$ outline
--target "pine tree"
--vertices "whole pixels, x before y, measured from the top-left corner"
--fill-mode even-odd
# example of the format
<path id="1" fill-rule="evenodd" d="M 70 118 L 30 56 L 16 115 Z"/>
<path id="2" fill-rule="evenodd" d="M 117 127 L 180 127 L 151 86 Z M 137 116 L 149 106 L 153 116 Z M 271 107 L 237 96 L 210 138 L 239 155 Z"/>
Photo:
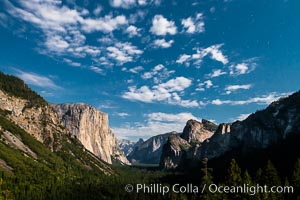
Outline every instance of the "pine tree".
<path id="1" fill-rule="evenodd" d="M 241 186 L 243 184 L 242 181 L 241 173 L 241 169 L 238 165 L 236 161 L 233 158 L 230 163 L 229 167 L 227 171 L 227 177 L 225 183 L 226 186 Z M 229 199 L 235 199 L 239 200 L 242 199 L 242 194 L 238 193 L 234 193 L 236 194 L 229 194 L 227 195 Z"/>
<path id="2" fill-rule="evenodd" d="M 202 178 L 201 182 L 204 184 L 212 184 L 213 182 L 212 169 L 210 168 L 208 168 L 208 159 L 206 158 L 205 157 L 202 161 L 202 166 L 201 170 L 202 174 Z"/>
<path id="3" fill-rule="evenodd" d="M 250 175 L 247 170 L 243 173 L 243 179 L 242 177 L 243 184 L 250 186 L 248 187 L 254 186 L 255 186 L 255 185 Z M 242 199 L 249 200 L 258 200 L 260 199 L 258 194 L 250 193 L 245 193 L 247 194 L 242 194 Z"/>
<path id="4" fill-rule="evenodd" d="M 237 163 L 233 158 L 230 163 L 230 165 L 228 171 L 228 175 L 226 183 L 229 185 L 241 185 L 243 181 L 242 182 L 241 174 L 241 170 Z"/>
<path id="5" fill-rule="evenodd" d="M 273 185 L 276 186 L 280 186 L 281 184 L 281 182 L 276 169 L 270 160 L 267 164 L 263 171 L 262 178 L 263 184 L 269 185 L 269 186 Z"/>
<path id="6" fill-rule="evenodd" d="M 246 170 L 243 175 L 243 183 L 245 184 L 252 185 L 253 183 L 252 179 L 250 175 L 247 170 Z"/>
<path id="7" fill-rule="evenodd" d="M 300 159 L 298 159 L 295 165 L 293 173 L 292 181 L 292 185 L 294 188 L 294 195 L 298 197 L 299 200 L 300 198 L 299 199 L 300 195 Z"/>
<path id="8" fill-rule="evenodd" d="M 204 192 L 205 193 L 201 194 L 201 199 L 208 200 L 213 199 L 217 199 L 217 194 L 210 193 L 208 190 L 209 185 L 213 184 L 212 168 L 208 168 L 208 159 L 206 158 L 205 157 L 202 161 L 202 166 L 201 170 L 202 176 L 200 188 L 201 191 L 204 186 L 205 188 Z"/>
<path id="9" fill-rule="evenodd" d="M 270 160 L 267 164 L 266 166 L 263 170 L 262 177 L 262 185 L 266 185 L 270 190 L 270 187 L 275 186 L 281 186 L 281 182 L 276 169 Z M 266 192 L 262 194 L 263 198 L 263 199 L 278 200 L 283 199 L 283 194 L 277 193 L 266 193 Z"/>

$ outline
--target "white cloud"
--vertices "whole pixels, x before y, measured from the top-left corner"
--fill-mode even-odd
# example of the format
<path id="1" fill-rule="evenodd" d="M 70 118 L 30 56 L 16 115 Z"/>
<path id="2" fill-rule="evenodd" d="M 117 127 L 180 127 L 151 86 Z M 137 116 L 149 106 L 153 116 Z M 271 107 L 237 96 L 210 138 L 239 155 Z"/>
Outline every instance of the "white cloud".
<path id="1" fill-rule="evenodd" d="M 216 99 L 212 101 L 211 104 L 216 105 L 220 105 L 229 103 L 231 101 L 221 101 L 220 99 Z"/>
<path id="2" fill-rule="evenodd" d="M 154 82 L 157 83 L 158 83 L 165 79 L 169 77 L 170 75 L 171 74 L 175 72 L 174 70 L 168 70 L 164 65 L 160 64 L 158 65 L 157 65 L 149 72 L 145 72 L 141 77 L 144 79 L 149 79 L 154 78 Z"/>
<path id="3" fill-rule="evenodd" d="M 79 12 L 76 10 L 72 10 L 64 6 L 60 6 L 60 3 L 54 4 L 50 1 L 44 1 L 46 2 L 38 1 L 33 3 L 29 1 L 19 1 L 20 4 L 24 9 L 16 7 L 8 1 L 5 2 L 8 8 L 8 12 L 12 15 L 21 19 L 32 23 L 44 29 L 54 30 L 61 31 L 65 31 L 65 25 L 74 25 L 79 21 L 83 19 Z"/>
<path id="4" fill-rule="evenodd" d="M 133 79 L 129 79 L 128 81 L 127 79 L 127 83 L 133 83 L 135 81 Z"/>
<path id="5" fill-rule="evenodd" d="M 226 94 L 230 94 L 234 91 L 244 89 L 242 90 L 247 90 L 251 88 L 253 86 L 250 84 L 247 84 L 243 85 L 230 85 L 226 86 L 225 90 L 226 92 Z"/>
<path id="6" fill-rule="evenodd" d="M 226 74 L 228 73 L 223 71 L 219 69 L 217 70 L 213 70 L 213 72 L 212 73 L 207 75 L 208 77 L 213 78 L 221 76 Z"/>
<path id="7" fill-rule="evenodd" d="M 234 75 L 238 75 L 245 74 L 247 73 L 249 68 L 248 67 L 246 63 L 242 63 L 235 65 L 231 65 L 230 68 L 230 74 Z"/>
<path id="8" fill-rule="evenodd" d="M 158 65 L 156 65 L 153 69 L 154 72 L 157 72 L 165 68 L 164 65 L 160 64 Z"/>
<path id="9" fill-rule="evenodd" d="M 189 119 L 202 120 L 195 116 L 191 113 L 177 113 L 179 114 L 167 113 L 158 112 L 156 113 L 150 113 L 145 115 L 146 119 L 146 123 L 145 124 L 137 123 L 135 125 L 131 124 L 128 124 L 122 127 L 112 127 L 112 129 L 114 133 L 119 138 L 134 137 L 138 138 L 141 137 L 145 139 L 146 139 L 152 136 L 169 132 L 174 131 L 178 132 L 182 132 L 183 129 L 186 123 Z"/>
<path id="10" fill-rule="evenodd" d="M 138 73 L 143 70 L 145 69 L 141 66 L 137 66 L 137 67 L 132 68 L 128 70 L 129 72 L 134 73 Z"/>
<path id="11" fill-rule="evenodd" d="M 220 49 L 222 47 L 222 43 L 221 45 L 214 45 L 209 47 L 205 49 L 204 48 L 204 53 L 207 54 L 211 54 L 211 58 L 214 60 L 218 61 L 224 64 L 224 65 L 228 63 L 228 60 L 226 56 L 224 56 Z"/>
<path id="12" fill-rule="evenodd" d="M 174 79 L 172 79 L 170 80 L 165 83 L 162 83 L 157 86 L 154 86 L 154 88 L 161 89 L 165 89 L 169 91 L 170 92 L 178 91 L 182 91 L 190 86 L 192 82 L 191 80 L 184 77 L 178 77 Z"/>
<path id="13" fill-rule="evenodd" d="M 110 3 L 112 7 L 116 7 L 127 8 L 125 9 L 132 7 L 136 5 L 136 0 L 110 0 Z"/>
<path id="14" fill-rule="evenodd" d="M 119 113 L 116 114 L 121 117 L 126 117 L 131 116 L 127 113 L 123 112 Z"/>
<path id="15" fill-rule="evenodd" d="M 247 74 L 251 72 L 255 69 L 257 65 L 256 60 L 257 62 L 258 58 L 252 58 L 245 60 L 241 63 L 235 65 L 231 65 L 229 68 L 230 72 L 230 75 L 238 75 Z"/>
<path id="16" fill-rule="evenodd" d="M 165 113 L 159 112 L 155 112 L 157 113 L 151 113 L 146 115 L 150 121 L 156 121 L 169 122 L 186 123 L 188 120 L 193 119 L 200 121 L 202 120 L 196 117 L 191 113 L 186 113 L 186 112 L 175 114 Z"/>
<path id="17" fill-rule="evenodd" d="M 154 85 L 151 90 L 148 86 L 143 86 L 139 88 L 133 87 L 128 87 L 129 91 L 125 92 L 122 96 L 123 98 L 128 99 L 134 101 L 139 101 L 147 103 L 159 102 L 163 102 L 168 103 L 174 105 L 179 105 L 185 107 L 195 107 L 199 106 L 199 102 L 195 100 L 191 101 L 192 100 L 182 100 L 180 94 L 179 96 L 178 92 L 182 92 L 191 85 L 192 81 L 191 80 L 184 77 L 178 77 L 161 84 L 155 85 Z"/>
<path id="18" fill-rule="evenodd" d="M 185 62 L 190 58 L 191 58 L 191 55 L 184 54 L 180 55 L 180 57 L 176 60 L 176 64 L 177 63 L 181 64 Z"/>
<path id="19" fill-rule="evenodd" d="M 177 32 L 177 27 L 175 25 L 174 21 L 169 21 L 161 15 L 155 15 L 152 21 L 152 26 L 150 30 L 150 32 L 156 35 L 158 35 L 163 36 L 168 34 L 173 35 L 175 35 Z"/>
<path id="20" fill-rule="evenodd" d="M 213 85 L 211 80 L 208 80 L 204 82 L 206 84 L 206 88 L 208 88 L 208 89 L 212 87 Z"/>
<path id="21" fill-rule="evenodd" d="M 136 87 L 128 87 L 129 91 L 124 93 L 122 96 L 123 98 L 131 100 L 140 101 L 144 102 L 149 103 L 153 101 L 155 97 L 154 96 L 154 92 L 150 90 L 148 86 L 142 86 L 142 87 L 137 89 Z M 157 96 L 156 94 L 156 98 L 158 98 Z"/>
<path id="22" fill-rule="evenodd" d="M 66 54 L 72 54 L 74 57 L 83 58 L 89 55 L 89 56 L 96 57 L 101 53 L 100 49 L 97 47 L 86 45 L 82 46 L 80 46 L 68 48 L 66 51 Z"/>
<path id="23" fill-rule="evenodd" d="M 182 19 L 181 23 L 186 30 L 187 33 L 194 33 L 196 31 L 196 27 L 192 18 L 190 17 L 186 19 Z"/>
<path id="24" fill-rule="evenodd" d="M 132 60 L 144 52 L 143 51 L 138 49 L 136 46 L 134 46 L 130 43 L 129 42 L 123 43 L 118 42 L 115 46 L 111 46 L 107 47 L 108 55 L 109 57 L 113 59 L 120 65 L 124 63 L 134 61 Z"/>
<path id="25" fill-rule="evenodd" d="M 51 51 L 63 52 L 64 51 L 70 46 L 68 42 L 64 40 L 61 36 L 57 35 L 50 35 L 52 36 L 48 36 L 46 42 L 45 41 L 45 46 Z"/>
<path id="26" fill-rule="evenodd" d="M 236 121 L 237 120 L 242 121 L 249 117 L 252 113 L 247 113 L 249 114 L 240 114 L 237 118 L 233 119 Z"/>
<path id="27" fill-rule="evenodd" d="M 120 127 L 111 127 L 112 130 L 115 135 L 120 139 L 125 139 L 140 138 L 147 139 L 155 135 L 161 134 L 173 131 L 176 131 L 181 132 L 183 127 L 184 127 L 184 124 L 173 123 L 169 123 L 157 122 L 150 121 L 145 124 L 141 124 L 133 125 L 130 124 L 124 125 Z"/>
<path id="28" fill-rule="evenodd" d="M 101 18 L 95 19 L 90 18 L 82 20 L 81 22 L 82 24 L 82 30 L 89 33 L 92 32 L 97 31 L 101 31 L 105 33 L 109 33 L 115 30 L 119 29 L 123 26 L 129 23 L 124 15 L 121 15 L 114 17 L 111 15 L 106 15 L 106 16 Z"/>
<path id="29" fill-rule="evenodd" d="M 141 29 L 140 29 L 135 26 L 131 25 L 127 27 L 125 31 L 125 34 L 126 32 L 129 36 L 130 37 L 139 36 L 140 34 L 139 33 Z"/>
<path id="30" fill-rule="evenodd" d="M 203 59 L 203 58 L 209 55 L 212 60 L 215 60 L 222 63 L 224 65 L 225 65 L 229 62 L 228 59 L 223 53 L 220 49 L 221 48 L 223 44 L 216 44 L 218 45 L 213 45 L 203 49 L 196 49 L 196 53 L 195 53 L 191 55 L 184 54 L 180 55 L 176 62 L 180 64 L 184 63 L 188 63 L 192 61 L 193 61 L 195 65 L 200 65 Z"/>
<path id="31" fill-rule="evenodd" d="M 200 33 L 205 31 L 205 27 L 204 29 L 205 24 L 203 20 L 203 15 L 202 13 L 198 13 L 195 18 L 190 17 L 181 20 L 181 23 L 183 26 L 184 31 L 187 33 L 193 34 L 194 33 Z"/>
<path id="32" fill-rule="evenodd" d="M 43 90 L 41 91 L 40 92 L 43 97 L 53 97 L 55 94 L 54 93 Z"/>
<path id="33" fill-rule="evenodd" d="M 51 0 L 43 1 L 38 0 L 30 1 L 24 1 L 18 0 L 13 4 L 9 1 L 5 1 L 6 11 L 12 16 L 19 20 L 27 22 L 33 25 L 39 33 L 40 37 L 37 37 L 38 47 L 37 49 L 40 53 L 51 56 L 64 56 L 80 58 L 84 58 L 89 55 L 93 61 L 102 53 L 101 57 L 108 57 L 105 46 L 94 46 L 86 44 L 87 43 L 85 33 L 97 32 L 110 33 L 121 28 L 122 28 L 128 24 L 127 18 L 123 15 L 114 15 L 111 13 L 98 18 L 102 8 L 100 5 L 93 10 L 94 17 L 90 14 L 88 10 L 77 6 L 70 8 L 62 4 L 62 1 L 49 1 Z M 102 63 L 107 65 L 111 65 L 111 63 L 101 61 L 100 64 Z M 130 28 L 132 34 L 134 29 Z"/>
<path id="34" fill-rule="evenodd" d="M 100 38 L 98 40 L 96 40 L 104 45 L 111 44 L 115 42 L 115 39 L 110 37 L 111 36 L 104 36 Z"/>
<path id="35" fill-rule="evenodd" d="M 167 48 L 171 47 L 174 41 L 175 40 L 171 40 L 167 41 L 164 39 L 158 39 L 154 41 L 154 44 L 156 47 Z"/>
<path id="36" fill-rule="evenodd" d="M 212 87 L 213 85 L 212 81 L 211 80 L 207 80 L 202 83 L 199 83 L 198 86 L 198 88 L 196 88 L 196 91 L 205 91 L 205 88 L 208 89 Z"/>
<path id="37" fill-rule="evenodd" d="M 146 5 L 147 3 L 147 1 L 145 0 L 138 0 L 138 4 L 141 5 Z"/>
<path id="38" fill-rule="evenodd" d="M 284 97 L 290 94 L 291 93 L 279 93 L 281 94 L 275 93 L 271 93 L 269 94 L 257 97 L 255 97 L 245 100 L 224 100 L 216 99 L 212 101 L 211 100 L 211 104 L 216 105 L 222 105 L 226 104 L 231 105 L 245 105 L 254 103 L 259 104 L 268 104 L 272 103 L 272 102 L 277 100 L 282 97 Z"/>
<path id="39" fill-rule="evenodd" d="M 81 65 L 81 63 L 75 62 L 70 59 L 64 58 L 63 61 L 72 66 L 76 67 L 80 67 Z"/>
<path id="40" fill-rule="evenodd" d="M 162 0 L 110 0 L 110 5 L 115 8 L 121 8 L 128 9 L 132 8 L 136 6 L 145 6 L 151 4 L 158 5 L 156 6 L 160 5 L 161 1 Z"/>
<path id="41" fill-rule="evenodd" d="M 90 66 L 90 70 L 94 71 L 96 73 L 103 75 L 104 73 L 102 69 L 98 67 L 94 66 Z"/>
<path id="42" fill-rule="evenodd" d="M 30 85 L 39 86 L 37 87 L 53 89 L 55 90 L 60 89 L 62 88 L 60 87 L 54 83 L 51 79 L 45 76 L 39 75 L 34 73 L 21 71 L 22 70 L 17 70 L 17 72 L 16 76 L 23 80 L 26 83 Z"/>
<path id="43" fill-rule="evenodd" d="M 137 0 L 138 4 L 142 6 L 148 5 L 149 4 L 153 4 L 157 6 L 161 4 L 161 0 Z"/>
<path id="44" fill-rule="evenodd" d="M 98 16 L 101 12 L 103 10 L 102 6 L 99 6 L 99 5 L 94 9 L 93 14 L 96 16 Z"/>
<path id="45" fill-rule="evenodd" d="M 145 72 L 142 76 L 143 79 L 150 79 L 157 73 L 151 72 Z"/>
<path id="46" fill-rule="evenodd" d="M 103 101 L 100 103 L 99 104 L 97 107 L 97 109 L 101 110 L 102 111 L 104 109 L 117 109 L 118 107 L 116 103 L 110 100 L 105 100 L 107 101 Z"/>
<path id="47" fill-rule="evenodd" d="M 97 64 L 102 65 L 108 67 L 109 66 L 113 66 L 113 63 L 106 57 L 103 56 L 101 57 L 100 58 L 95 60 L 96 63 L 97 61 Z"/>

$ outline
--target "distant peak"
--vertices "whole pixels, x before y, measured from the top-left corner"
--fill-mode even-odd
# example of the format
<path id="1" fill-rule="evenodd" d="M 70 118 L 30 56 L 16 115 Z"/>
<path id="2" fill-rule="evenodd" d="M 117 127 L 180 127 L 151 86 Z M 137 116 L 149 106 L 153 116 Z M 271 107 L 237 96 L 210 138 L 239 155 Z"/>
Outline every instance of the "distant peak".
<path id="1" fill-rule="evenodd" d="M 143 142 L 145 141 L 141 138 L 140 137 L 138 141 L 136 142 L 138 143 Z"/>

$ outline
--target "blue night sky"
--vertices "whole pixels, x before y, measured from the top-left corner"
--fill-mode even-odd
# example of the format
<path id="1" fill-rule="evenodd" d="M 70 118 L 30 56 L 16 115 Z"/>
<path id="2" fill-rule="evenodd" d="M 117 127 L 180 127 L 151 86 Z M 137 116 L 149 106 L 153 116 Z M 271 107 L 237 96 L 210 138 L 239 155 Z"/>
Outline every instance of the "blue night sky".
<path id="1" fill-rule="evenodd" d="M 0 5 L 0 70 L 6 73 L 16 75 L 22 79 L 47 100 L 52 103 L 85 102 L 109 114 L 110 126 L 119 138 L 135 139 L 141 137 L 145 138 L 170 131 L 181 131 L 189 118 L 215 120 L 216 123 L 227 122 L 245 118 L 249 114 L 265 107 L 274 100 L 300 89 L 300 11 L 300 1 L 294 0 L 193 0 L 189 1 L 171 0 L 55 0 L 1 0 Z"/>

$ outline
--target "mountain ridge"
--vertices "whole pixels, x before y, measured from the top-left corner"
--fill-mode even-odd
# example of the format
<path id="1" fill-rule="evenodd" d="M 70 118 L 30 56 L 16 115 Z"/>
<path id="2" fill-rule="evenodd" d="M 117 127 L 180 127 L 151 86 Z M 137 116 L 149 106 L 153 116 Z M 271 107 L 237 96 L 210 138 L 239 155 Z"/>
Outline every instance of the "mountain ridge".
<path id="1" fill-rule="evenodd" d="M 211 137 L 198 144 L 191 144 L 187 138 L 183 141 L 180 142 L 189 144 L 189 147 L 185 149 L 177 149 L 173 147 L 173 154 L 170 154 L 172 145 L 172 140 L 170 140 L 164 148 L 163 154 L 162 154 L 160 166 L 167 169 L 174 168 L 185 168 L 190 162 L 190 165 L 204 158 L 214 159 L 234 149 L 237 151 L 241 151 L 246 153 L 256 149 L 263 149 L 284 139 L 289 133 L 296 132 L 300 133 L 300 90 L 286 97 L 273 102 L 264 109 L 256 112 L 252 114 L 242 121 L 238 120 L 232 123 L 221 123 Z M 177 161 L 173 166 L 171 162 L 172 159 Z M 181 159 L 177 159 L 178 155 L 180 155 Z"/>
<path id="2" fill-rule="evenodd" d="M 160 158 L 162 151 L 163 146 L 167 141 L 169 136 L 171 135 L 178 134 L 178 133 L 174 131 L 172 132 L 166 133 L 153 136 L 146 140 L 142 143 L 136 146 L 133 150 L 127 157 L 134 165 L 134 163 L 139 164 L 137 163 L 146 164 L 159 164 Z"/>
<path id="3" fill-rule="evenodd" d="M 76 139 L 72 138 L 70 132 L 62 126 L 61 122 L 58 117 L 56 112 L 52 108 L 42 97 L 32 90 L 20 79 L 0 72 L 0 111 L 1 122 L 0 127 L 2 143 L 7 146 L 19 150 L 28 156 L 34 159 L 38 159 L 38 152 L 30 148 L 30 144 L 26 141 L 30 141 L 40 147 L 41 149 L 46 147 L 53 153 L 61 152 L 69 149 L 71 155 L 63 153 L 68 157 L 72 155 L 81 154 L 78 158 L 82 156 L 94 161 L 89 163 L 90 167 L 95 166 L 97 162 L 100 170 L 107 169 L 108 174 L 113 171 L 104 162 L 97 158 L 86 150 L 80 142 Z M 85 164 L 78 160 L 78 164 Z M 42 147 L 39 143 L 40 143 L 46 146 Z M 74 149 L 75 145 L 78 149 Z M 36 141 L 31 138 L 32 136 Z"/>

